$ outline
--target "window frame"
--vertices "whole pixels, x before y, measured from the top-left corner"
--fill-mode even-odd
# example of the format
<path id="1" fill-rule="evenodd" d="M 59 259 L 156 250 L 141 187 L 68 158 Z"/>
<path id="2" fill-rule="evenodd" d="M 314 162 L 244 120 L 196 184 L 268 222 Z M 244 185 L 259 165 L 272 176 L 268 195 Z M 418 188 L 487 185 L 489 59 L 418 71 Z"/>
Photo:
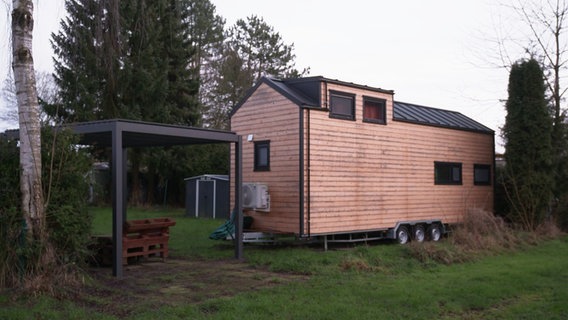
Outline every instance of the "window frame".
<path id="1" fill-rule="evenodd" d="M 386 105 L 387 101 L 388 100 L 379 98 L 367 96 L 363 96 L 363 122 L 379 124 L 386 125 L 387 121 L 387 117 L 386 112 L 387 110 Z M 370 118 L 365 117 L 366 102 L 382 103 L 381 110 L 383 118 L 382 119 Z"/>
<path id="2" fill-rule="evenodd" d="M 463 167 L 462 163 L 456 162 L 446 162 L 434 161 L 434 185 L 463 185 Z M 449 180 L 445 179 L 441 179 L 441 177 L 439 177 L 438 170 L 444 167 L 451 167 L 451 179 Z M 454 170 L 459 168 L 459 178 L 457 181 L 454 176 Z"/>
<path id="3" fill-rule="evenodd" d="M 254 144 L 254 171 L 270 171 L 270 140 L 264 140 L 260 141 L 255 141 Z M 266 164 L 261 164 L 260 161 L 260 151 L 264 148 L 266 148 L 267 157 L 266 162 Z"/>
<path id="4" fill-rule="evenodd" d="M 474 185 L 483 186 L 488 186 L 492 185 L 491 176 L 491 165 L 485 164 L 474 164 L 473 169 L 473 175 Z M 487 181 L 481 181 L 477 179 L 476 170 L 487 170 Z"/>
<path id="5" fill-rule="evenodd" d="M 332 118 L 356 121 L 355 112 L 355 102 L 356 94 L 349 93 L 333 90 L 329 90 L 329 117 Z M 334 112 L 334 108 L 333 99 L 334 97 L 346 99 L 351 99 L 351 115 L 344 114 L 342 113 L 338 113 Z"/>

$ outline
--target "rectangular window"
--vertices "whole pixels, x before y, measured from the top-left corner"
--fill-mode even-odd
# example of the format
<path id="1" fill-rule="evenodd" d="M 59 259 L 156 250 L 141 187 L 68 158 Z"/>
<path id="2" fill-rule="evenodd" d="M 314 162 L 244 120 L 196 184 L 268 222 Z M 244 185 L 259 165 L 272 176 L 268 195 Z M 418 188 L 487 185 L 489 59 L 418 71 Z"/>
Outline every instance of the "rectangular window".
<path id="1" fill-rule="evenodd" d="M 491 166 L 489 165 L 478 164 L 474 164 L 474 185 L 491 185 Z"/>
<path id="2" fill-rule="evenodd" d="M 254 171 L 270 171 L 270 141 L 266 141 L 262 141 L 254 142 Z"/>
<path id="3" fill-rule="evenodd" d="M 351 120 L 355 120 L 355 95 L 336 91 L 330 91 L 330 117 Z"/>
<path id="4" fill-rule="evenodd" d="M 435 184 L 440 185 L 462 185 L 462 163 L 439 162 L 435 162 Z"/>
<path id="5" fill-rule="evenodd" d="M 386 100 L 363 96 L 363 122 L 369 122 L 382 124 L 386 124 Z"/>

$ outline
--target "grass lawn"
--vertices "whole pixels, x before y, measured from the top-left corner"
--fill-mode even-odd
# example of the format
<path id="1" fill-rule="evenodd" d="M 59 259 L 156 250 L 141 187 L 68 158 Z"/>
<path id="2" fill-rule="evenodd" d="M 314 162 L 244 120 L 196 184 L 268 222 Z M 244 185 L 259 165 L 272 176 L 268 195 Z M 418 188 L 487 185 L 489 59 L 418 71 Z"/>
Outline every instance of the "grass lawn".
<path id="1" fill-rule="evenodd" d="M 155 283 L 143 278 L 136 281 L 128 278 L 122 281 L 106 280 L 103 294 L 93 295 L 96 290 L 88 290 L 79 294 L 81 298 L 73 297 L 63 300 L 41 297 L 13 300 L 7 292 L 0 293 L 0 319 L 219 319 L 526 319 L 568 319 L 568 237 L 547 241 L 535 246 L 527 246 L 520 250 L 487 257 L 468 263 L 445 265 L 432 262 L 420 262 L 411 256 L 408 247 L 384 242 L 370 245 L 344 246 L 324 252 L 321 246 L 245 246 L 246 263 L 238 264 L 233 261 L 232 243 L 207 240 L 208 235 L 224 221 L 187 218 L 183 217 L 183 211 L 129 210 L 129 219 L 164 216 L 174 217 L 177 223 L 171 230 L 171 262 L 142 264 L 125 270 L 126 275 L 152 269 L 147 278 L 154 278 Z M 109 209 L 94 209 L 95 220 L 93 233 L 110 234 L 111 216 Z M 118 303 L 130 304 L 123 312 L 111 312 L 100 306 L 112 306 Z M 136 293 L 129 298 L 117 300 L 112 290 Z M 87 285 L 103 291 L 96 277 Z M 446 240 L 434 245 L 445 246 Z M 168 272 L 157 272 L 167 266 Z M 157 307 L 152 301 L 163 301 Z M 110 270 L 102 269 L 103 274 L 109 274 Z"/>

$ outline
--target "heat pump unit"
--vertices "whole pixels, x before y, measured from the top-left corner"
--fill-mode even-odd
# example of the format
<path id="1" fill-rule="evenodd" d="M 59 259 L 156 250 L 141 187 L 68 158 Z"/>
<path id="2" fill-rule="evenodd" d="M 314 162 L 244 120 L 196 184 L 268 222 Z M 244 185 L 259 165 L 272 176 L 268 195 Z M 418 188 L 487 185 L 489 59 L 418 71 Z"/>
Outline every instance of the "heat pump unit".
<path id="1" fill-rule="evenodd" d="M 242 196 L 243 208 L 251 209 L 259 211 L 270 212 L 270 197 L 268 191 L 268 186 L 264 184 L 258 183 L 243 183 L 242 192 Z"/>

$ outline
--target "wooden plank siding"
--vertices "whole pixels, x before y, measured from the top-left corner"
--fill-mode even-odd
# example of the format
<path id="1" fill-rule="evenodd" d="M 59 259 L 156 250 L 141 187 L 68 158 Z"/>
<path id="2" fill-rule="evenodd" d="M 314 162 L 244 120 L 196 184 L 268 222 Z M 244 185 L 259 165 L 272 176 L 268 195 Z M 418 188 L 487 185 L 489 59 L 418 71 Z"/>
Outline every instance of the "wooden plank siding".
<path id="1" fill-rule="evenodd" d="M 231 130 L 243 136 L 242 159 L 243 183 L 252 182 L 264 183 L 268 185 L 271 199 L 271 212 L 265 212 L 246 210 L 245 214 L 253 217 L 253 228 L 257 230 L 290 233 L 299 233 L 299 227 L 299 138 L 300 134 L 299 119 L 299 107 L 264 83 L 248 98 L 245 104 L 231 117 Z M 246 142 L 248 134 L 254 134 L 254 141 L 270 140 L 270 171 L 254 172 L 254 142 Z M 234 183 L 231 179 L 231 203 L 234 204 Z M 231 164 L 232 174 L 235 166 Z"/>
<path id="2" fill-rule="evenodd" d="M 479 207 L 492 211 L 493 197 L 493 186 L 475 186 L 473 182 L 473 164 L 487 164 L 493 166 L 493 135 L 393 121 L 393 100 L 391 95 L 355 88 L 349 88 L 329 84 L 326 90 L 336 90 L 356 94 L 355 121 L 330 118 L 328 112 L 310 111 L 310 162 L 309 229 L 312 234 L 321 234 L 390 228 L 400 221 L 440 219 L 448 223 L 458 222 L 468 208 Z M 434 185 L 434 161 L 462 163 L 462 185 Z M 363 95 L 387 100 L 387 125 L 363 122 Z"/>
<path id="3" fill-rule="evenodd" d="M 435 127 L 393 120 L 393 94 L 362 87 L 323 82 L 321 84 L 321 109 L 302 109 L 304 133 L 300 133 L 300 107 L 268 85 L 263 83 L 249 96 L 231 118 L 231 130 L 243 136 L 243 182 L 256 182 L 268 184 L 271 200 L 271 211 L 267 213 L 246 211 L 254 219 L 253 228 L 259 231 L 270 231 L 299 234 L 301 211 L 304 215 L 304 234 L 316 235 L 392 228 L 398 221 L 440 219 L 445 223 L 457 223 L 469 208 L 493 209 L 493 186 L 475 186 L 473 180 L 473 164 L 490 165 L 492 177 L 494 172 L 493 134 Z M 327 104 L 329 89 L 355 94 L 355 121 L 330 118 Z M 436 161 L 462 163 L 462 185 L 434 185 L 434 165 Z M 363 122 L 363 96 L 386 99 L 386 125 Z M 245 141 L 248 134 L 253 134 L 255 141 L 270 140 L 270 172 L 254 172 L 254 143 Z M 300 211 L 300 134 L 303 134 L 304 146 L 304 207 Z M 234 200 L 233 184 L 231 190 L 231 204 Z"/>

